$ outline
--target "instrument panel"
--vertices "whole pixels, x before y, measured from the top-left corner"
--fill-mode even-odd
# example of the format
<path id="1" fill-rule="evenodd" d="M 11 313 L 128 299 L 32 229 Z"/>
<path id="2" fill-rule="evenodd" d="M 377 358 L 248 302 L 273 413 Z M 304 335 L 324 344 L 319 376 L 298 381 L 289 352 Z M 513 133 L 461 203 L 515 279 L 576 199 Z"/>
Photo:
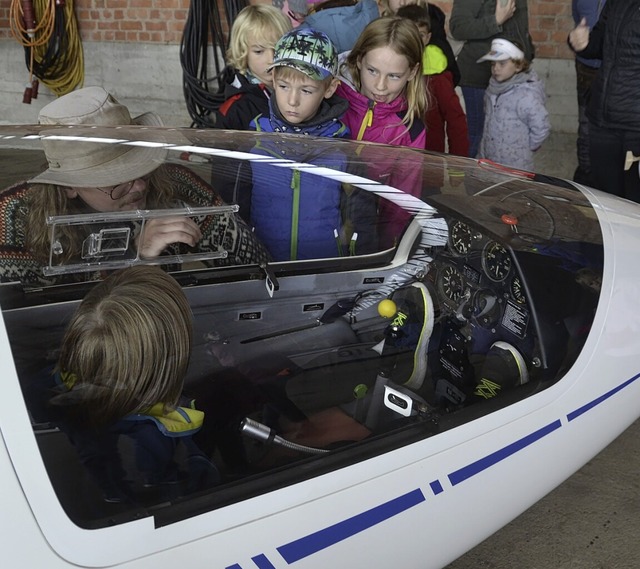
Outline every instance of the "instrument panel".
<path id="1" fill-rule="evenodd" d="M 436 377 L 437 390 L 448 403 L 457 404 L 467 398 L 478 381 L 478 371 L 473 369 L 475 359 L 487 353 L 495 341 L 507 342 L 521 352 L 526 361 L 532 362 L 536 343 L 530 304 L 523 279 L 518 270 L 518 265 L 511 249 L 462 220 L 447 220 L 449 232 L 447 245 L 434 257 L 428 277 L 434 287 L 438 321 L 440 328 Z"/>
<path id="2" fill-rule="evenodd" d="M 477 299 L 476 306 L 480 311 L 486 306 L 489 296 L 494 295 L 500 297 L 501 301 L 511 301 L 519 306 L 527 306 L 527 299 L 521 278 L 515 269 L 515 264 L 511 253 L 506 247 L 471 227 L 462 220 L 449 221 L 449 236 L 446 249 L 435 261 L 436 275 L 435 279 L 438 292 L 445 305 L 451 308 L 458 308 L 462 299 Z"/>

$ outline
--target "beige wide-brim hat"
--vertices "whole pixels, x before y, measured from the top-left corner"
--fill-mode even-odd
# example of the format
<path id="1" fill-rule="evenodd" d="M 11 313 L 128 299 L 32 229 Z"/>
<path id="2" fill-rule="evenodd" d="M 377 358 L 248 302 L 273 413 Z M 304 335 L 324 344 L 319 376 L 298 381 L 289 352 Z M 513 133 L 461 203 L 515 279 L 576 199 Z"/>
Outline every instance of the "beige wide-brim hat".
<path id="1" fill-rule="evenodd" d="M 41 131 L 42 142 L 49 168 L 44 172 L 28 181 L 32 183 L 52 184 L 73 187 L 106 187 L 118 185 L 147 175 L 162 164 L 167 154 L 166 149 L 141 145 L 127 145 L 107 138 L 104 142 L 91 142 L 73 139 L 78 136 L 97 136 L 86 129 L 65 131 L 58 129 Z M 135 125 L 148 126 L 164 126 L 159 116 L 150 111 L 132 119 L 126 106 L 121 104 L 101 87 L 89 87 L 68 93 L 43 107 L 38 117 L 41 125 L 78 125 L 119 126 Z"/>

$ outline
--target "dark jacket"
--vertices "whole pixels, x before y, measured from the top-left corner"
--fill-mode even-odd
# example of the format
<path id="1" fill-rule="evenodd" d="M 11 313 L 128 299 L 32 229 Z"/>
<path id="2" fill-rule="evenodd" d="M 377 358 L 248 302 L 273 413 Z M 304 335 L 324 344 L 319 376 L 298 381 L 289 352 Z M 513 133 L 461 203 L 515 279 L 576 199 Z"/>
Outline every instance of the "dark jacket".
<path id="1" fill-rule="evenodd" d="M 259 114 L 268 114 L 270 93 L 265 85 L 251 83 L 243 74 L 237 73 L 225 75 L 227 83 L 224 87 L 224 101 L 213 113 L 215 119 L 214 127 L 222 129 L 249 130 L 251 121 Z"/>
<path id="2" fill-rule="evenodd" d="M 428 3 L 428 10 L 429 16 L 431 23 L 431 34 L 430 45 L 434 45 L 440 48 L 447 58 L 447 66 L 446 71 L 450 72 L 454 83 L 454 87 L 458 85 L 461 77 L 459 68 L 452 48 L 447 38 L 445 27 L 446 15 L 439 7 L 432 3 Z"/>
<path id="3" fill-rule="evenodd" d="M 602 65 L 592 85 L 591 97 L 587 111 L 588 118 L 598 126 L 606 128 L 640 131 L 640 61 L 640 0 L 608 0 L 596 25 L 591 31 L 587 47 L 578 54 L 584 58 L 602 58 Z"/>
<path id="4" fill-rule="evenodd" d="M 461 73 L 460 86 L 486 89 L 491 76 L 491 62 L 476 63 L 478 59 L 490 51 L 492 38 L 500 37 L 517 42 L 522 48 L 527 60 L 531 61 L 534 56 L 534 50 L 528 27 L 528 15 L 527 0 L 516 0 L 516 10 L 514 15 L 501 26 L 496 23 L 495 16 L 496 0 L 454 0 L 450 21 L 450 27 L 451 33 L 454 38 L 465 42 L 458 56 L 457 62 Z"/>

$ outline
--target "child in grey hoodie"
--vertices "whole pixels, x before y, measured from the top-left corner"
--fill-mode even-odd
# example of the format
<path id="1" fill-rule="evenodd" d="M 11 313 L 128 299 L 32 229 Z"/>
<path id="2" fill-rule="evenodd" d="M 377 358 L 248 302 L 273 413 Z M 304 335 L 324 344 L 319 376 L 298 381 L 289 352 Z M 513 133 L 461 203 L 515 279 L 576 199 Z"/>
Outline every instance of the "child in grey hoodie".
<path id="1" fill-rule="evenodd" d="M 513 168 L 532 171 L 534 167 L 533 156 L 550 133 L 550 125 L 545 103 L 546 96 L 543 83 L 525 58 L 524 52 L 515 44 L 505 39 L 499 38 L 492 41 L 491 51 L 477 61 L 492 61 L 492 76 L 485 94 L 484 103 L 486 120 L 479 151 L 478 158 L 485 158 Z"/>

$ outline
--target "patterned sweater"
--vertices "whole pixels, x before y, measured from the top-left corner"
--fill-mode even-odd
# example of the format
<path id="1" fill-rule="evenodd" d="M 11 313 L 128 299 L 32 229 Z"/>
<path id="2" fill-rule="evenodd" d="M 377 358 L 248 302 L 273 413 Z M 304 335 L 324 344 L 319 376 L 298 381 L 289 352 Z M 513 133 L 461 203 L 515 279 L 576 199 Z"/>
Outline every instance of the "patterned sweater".
<path id="1" fill-rule="evenodd" d="M 0 282 L 20 282 L 24 285 L 33 287 L 92 280 L 101 277 L 95 272 L 46 277 L 43 273 L 43 264 L 41 260 L 36 259 L 27 246 L 27 216 L 28 198 L 31 186 L 26 182 L 20 182 L 0 192 Z M 243 264 L 261 263 L 269 260 L 269 254 L 250 229 L 238 216 L 233 216 L 226 227 L 219 222 L 219 216 L 208 216 L 199 223 L 203 237 L 197 246 L 200 251 L 210 250 L 212 243 L 220 241 L 220 233 L 225 232 L 222 236 L 222 247 L 228 251 L 228 258 L 213 261 L 213 266 L 229 266 Z M 165 167 L 174 191 L 174 199 L 177 204 L 187 204 L 194 207 L 225 205 L 219 195 L 203 180 L 185 166 L 170 164 Z M 168 253 L 177 254 L 181 246 L 175 245 L 170 247 Z"/>

